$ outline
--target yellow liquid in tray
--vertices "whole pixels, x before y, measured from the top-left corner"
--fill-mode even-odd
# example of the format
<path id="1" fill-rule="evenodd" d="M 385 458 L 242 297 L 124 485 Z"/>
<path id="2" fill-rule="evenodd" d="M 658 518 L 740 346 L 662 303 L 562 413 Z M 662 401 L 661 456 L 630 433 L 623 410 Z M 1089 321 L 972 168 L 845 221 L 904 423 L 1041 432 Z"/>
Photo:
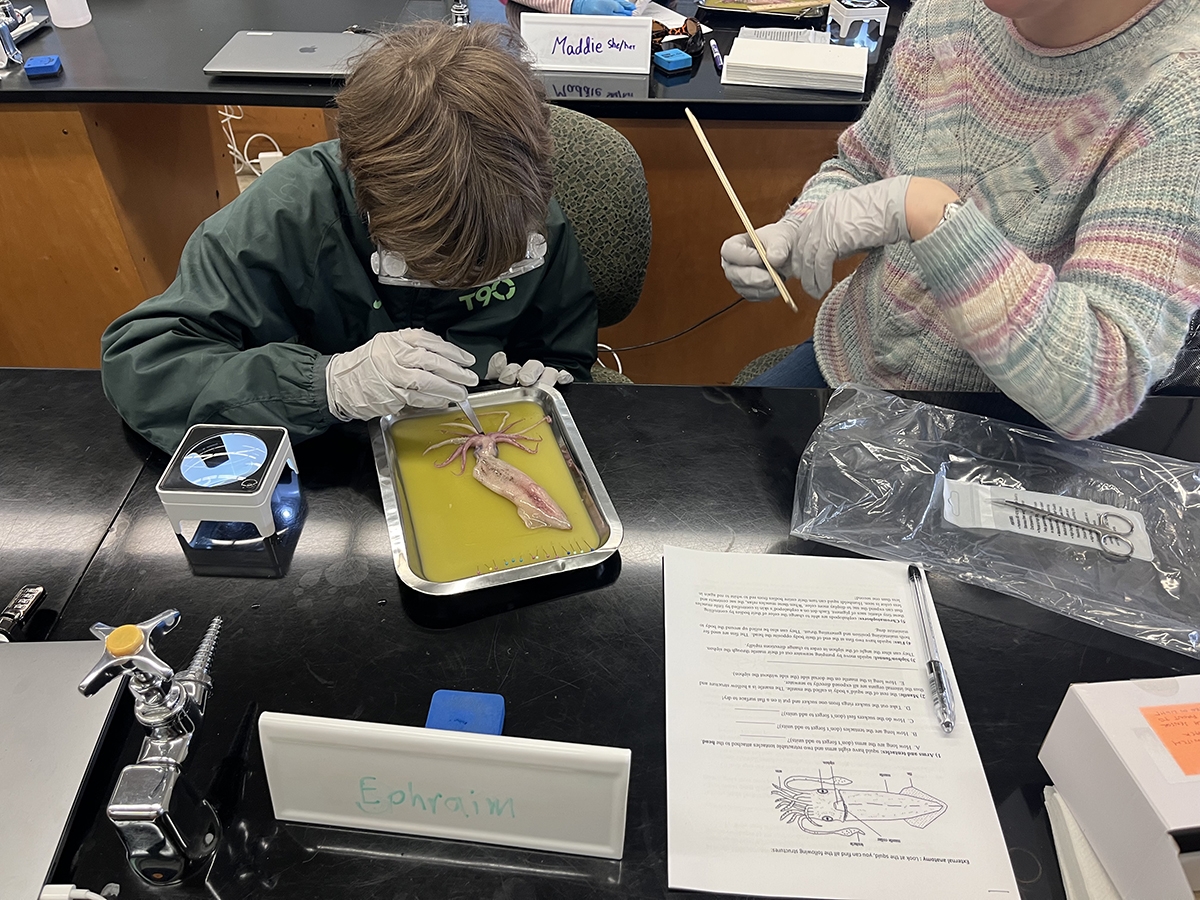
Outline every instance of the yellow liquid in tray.
<path id="1" fill-rule="evenodd" d="M 409 550 L 409 565 L 416 574 L 429 581 L 444 582 L 595 550 L 601 542 L 549 425 L 544 421 L 526 433 L 541 443 L 523 442 L 538 450 L 533 455 L 509 444 L 498 444 L 499 458 L 515 466 L 543 487 L 566 514 L 573 527 L 568 531 L 545 527 L 529 529 L 519 517 L 514 504 L 484 487 L 472 475 L 475 453 L 467 450 L 465 470 L 459 475 L 460 460 L 440 469 L 435 466 L 458 449 L 452 443 L 425 453 L 429 445 L 467 433 L 460 429 L 443 429 L 447 423 L 466 423 L 465 417 L 456 410 L 440 415 L 401 420 L 390 428 L 397 461 L 399 490 L 407 499 L 411 517 L 406 516 L 404 524 Z M 485 431 L 499 430 L 503 412 L 508 411 L 510 431 L 519 431 L 546 414 L 536 403 L 524 401 L 502 406 L 477 408 L 478 417 Z"/>

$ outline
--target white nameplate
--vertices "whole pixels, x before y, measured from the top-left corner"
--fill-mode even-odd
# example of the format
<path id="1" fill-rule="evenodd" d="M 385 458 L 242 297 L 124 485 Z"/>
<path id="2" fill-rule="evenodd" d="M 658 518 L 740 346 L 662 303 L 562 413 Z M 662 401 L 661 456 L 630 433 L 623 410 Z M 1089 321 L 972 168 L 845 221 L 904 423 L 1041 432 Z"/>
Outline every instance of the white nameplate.
<path id="1" fill-rule="evenodd" d="M 534 65 L 540 69 L 562 71 L 592 71 L 637 74 L 649 73 L 651 56 L 651 19 L 642 17 L 576 15 L 564 14 L 521 13 L 521 34 L 534 56 Z"/>
<path id="2" fill-rule="evenodd" d="M 276 818 L 281 820 L 421 835 L 617 859 L 622 857 L 631 753 L 626 749 L 266 712 L 258 720 L 267 779 Z"/>

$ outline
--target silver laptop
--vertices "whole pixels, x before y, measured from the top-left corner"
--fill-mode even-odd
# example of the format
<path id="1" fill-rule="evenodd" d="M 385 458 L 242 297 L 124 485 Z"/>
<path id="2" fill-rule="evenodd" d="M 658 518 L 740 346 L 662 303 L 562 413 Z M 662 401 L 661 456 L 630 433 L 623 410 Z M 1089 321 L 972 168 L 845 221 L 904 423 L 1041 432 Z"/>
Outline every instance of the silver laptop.
<path id="1" fill-rule="evenodd" d="M 95 640 L 76 642 L 40 642 L 0 643 L 0 771 L 6 774 L 0 781 L 0 898 L 26 900 L 37 898 L 64 846 L 65 833 L 83 784 L 92 767 L 97 746 L 118 698 L 124 693 L 120 678 L 103 688 L 98 695 L 87 699 L 78 692 L 78 684 L 101 656 L 105 645 Z M 100 784 L 110 782 L 116 771 L 96 772 Z M 114 832 L 104 837 L 111 842 L 116 836 Z"/>
<path id="2" fill-rule="evenodd" d="M 238 31 L 204 67 L 203 72 L 210 75 L 289 77 L 344 78 L 354 57 L 377 39 L 377 35 L 275 31 Z"/>

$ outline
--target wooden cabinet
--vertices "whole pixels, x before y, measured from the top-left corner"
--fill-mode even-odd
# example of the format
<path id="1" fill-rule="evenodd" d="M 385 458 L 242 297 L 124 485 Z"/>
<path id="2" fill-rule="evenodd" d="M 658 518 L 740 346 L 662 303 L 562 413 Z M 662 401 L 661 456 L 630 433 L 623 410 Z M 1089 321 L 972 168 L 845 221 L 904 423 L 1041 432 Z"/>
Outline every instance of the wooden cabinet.
<path id="1" fill-rule="evenodd" d="M 198 223 L 236 196 L 237 184 L 213 108 L 199 106 L 102 104 L 82 105 L 13 105 L 0 110 L 0 168 L 6 180 L 0 203 L 7 244 L 0 285 L 0 366 L 98 368 L 100 335 L 108 323 L 146 297 L 161 292 L 174 277 L 182 247 Z"/>

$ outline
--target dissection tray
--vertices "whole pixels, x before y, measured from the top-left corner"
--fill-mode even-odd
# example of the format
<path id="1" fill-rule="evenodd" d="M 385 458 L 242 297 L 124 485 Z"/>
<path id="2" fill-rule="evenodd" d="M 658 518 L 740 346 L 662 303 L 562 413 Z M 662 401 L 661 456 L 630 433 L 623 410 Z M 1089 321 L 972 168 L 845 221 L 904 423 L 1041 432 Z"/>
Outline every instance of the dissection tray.
<path id="1" fill-rule="evenodd" d="M 372 441 L 396 571 L 405 585 L 429 595 L 452 595 L 596 565 L 613 555 L 623 537 L 620 521 L 561 394 L 553 388 L 520 386 L 472 394 L 471 401 L 486 431 L 524 432 L 519 444 L 499 443 L 499 458 L 522 471 L 547 490 L 569 519 L 572 528 L 526 527 L 513 503 L 489 490 L 471 475 L 476 461 L 473 451 L 442 466 L 458 447 L 451 439 L 464 436 L 466 419 L 459 410 L 407 410 L 380 419 Z"/>

